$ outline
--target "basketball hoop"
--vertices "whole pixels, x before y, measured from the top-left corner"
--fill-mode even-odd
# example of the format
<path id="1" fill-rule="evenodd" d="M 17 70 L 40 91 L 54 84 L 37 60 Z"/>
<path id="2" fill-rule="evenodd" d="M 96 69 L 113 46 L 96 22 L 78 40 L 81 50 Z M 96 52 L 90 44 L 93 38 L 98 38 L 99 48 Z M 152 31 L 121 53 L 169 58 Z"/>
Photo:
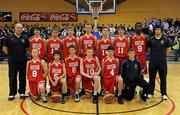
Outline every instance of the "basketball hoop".
<path id="1" fill-rule="evenodd" d="M 93 19 L 95 20 L 99 18 L 99 13 L 102 9 L 102 7 L 95 7 L 97 6 L 94 7 L 90 6 L 90 8 L 89 8 L 92 14 Z"/>

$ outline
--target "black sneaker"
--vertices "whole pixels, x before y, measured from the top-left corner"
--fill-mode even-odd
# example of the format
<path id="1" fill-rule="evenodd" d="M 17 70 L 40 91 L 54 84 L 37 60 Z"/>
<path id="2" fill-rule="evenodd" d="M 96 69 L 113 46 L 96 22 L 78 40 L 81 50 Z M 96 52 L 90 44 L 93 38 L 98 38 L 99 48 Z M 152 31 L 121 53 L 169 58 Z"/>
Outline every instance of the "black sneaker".
<path id="1" fill-rule="evenodd" d="M 97 95 L 93 95 L 93 104 L 99 103 L 98 102 L 98 96 Z"/>
<path id="2" fill-rule="evenodd" d="M 80 101 L 79 94 L 75 94 L 75 102 L 79 102 Z"/>
<path id="3" fill-rule="evenodd" d="M 25 99 L 27 96 L 28 98 L 28 96 L 24 94 L 20 94 L 20 99 Z"/>
<path id="4" fill-rule="evenodd" d="M 104 96 L 105 90 L 103 89 L 101 89 L 99 96 Z"/>
<path id="5" fill-rule="evenodd" d="M 79 95 L 80 97 L 84 95 L 85 93 L 85 92 L 84 88 L 82 88 L 79 93 Z"/>
<path id="6" fill-rule="evenodd" d="M 15 96 L 13 95 L 11 95 L 8 97 L 8 101 L 13 101 L 15 98 Z"/>
<path id="7" fill-rule="evenodd" d="M 140 98 L 140 102 L 147 105 L 148 104 L 147 101 L 147 96 L 144 95 L 146 94 L 142 94 Z"/>
<path id="8" fill-rule="evenodd" d="M 118 97 L 118 90 L 116 88 L 115 93 L 115 97 L 119 98 Z"/>
<path id="9" fill-rule="evenodd" d="M 123 101 L 123 97 L 124 96 L 120 95 L 118 97 L 118 102 L 119 104 L 123 104 L 124 102 Z"/>
<path id="10" fill-rule="evenodd" d="M 60 103 L 62 104 L 65 104 L 65 95 L 63 93 L 60 99 Z"/>

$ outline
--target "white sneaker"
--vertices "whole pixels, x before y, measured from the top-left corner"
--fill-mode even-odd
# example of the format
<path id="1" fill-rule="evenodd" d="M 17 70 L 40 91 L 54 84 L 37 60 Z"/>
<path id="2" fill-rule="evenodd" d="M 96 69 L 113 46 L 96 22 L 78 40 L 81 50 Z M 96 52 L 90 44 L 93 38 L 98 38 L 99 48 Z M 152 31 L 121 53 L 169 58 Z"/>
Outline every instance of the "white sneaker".
<path id="1" fill-rule="evenodd" d="M 152 94 L 148 94 L 147 98 L 149 99 L 153 98 L 153 95 Z"/>
<path id="2" fill-rule="evenodd" d="M 164 100 L 168 100 L 168 99 L 167 95 L 163 95 L 162 98 Z"/>
<path id="3" fill-rule="evenodd" d="M 42 96 L 41 97 L 43 103 L 47 103 L 47 101 L 48 101 L 46 96 L 44 95 Z"/>

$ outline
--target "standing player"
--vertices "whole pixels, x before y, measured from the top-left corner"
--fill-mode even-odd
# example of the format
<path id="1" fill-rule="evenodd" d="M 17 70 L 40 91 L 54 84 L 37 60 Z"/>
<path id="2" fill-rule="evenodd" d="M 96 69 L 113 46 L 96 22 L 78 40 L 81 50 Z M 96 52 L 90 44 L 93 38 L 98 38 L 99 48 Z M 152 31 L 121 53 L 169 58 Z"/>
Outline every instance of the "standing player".
<path id="1" fill-rule="evenodd" d="M 62 85 L 62 93 L 60 101 L 62 105 L 63 104 L 65 103 L 65 95 L 67 91 L 66 75 L 66 72 L 65 65 L 60 59 L 60 52 L 56 50 L 53 52 L 54 60 L 54 61 L 49 64 L 49 73 L 48 77 L 49 75 L 50 85 L 50 90 L 52 95 L 59 95 L 60 93 L 60 85 Z"/>
<path id="2" fill-rule="evenodd" d="M 131 38 L 131 45 L 135 52 L 136 58 L 136 59 L 140 60 L 142 68 L 140 69 L 142 69 L 142 73 L 145 74 L 147 74 L 147 70 L 146 59 L 146 44 L 147 40 L 146 42 L 147 37 L 142 33 L 141 34 L 142 27 L 142 23 L 138 22 L 135 24 L 135 28 L 136 34 L 132 35 Z"/>
<path id="3" fill-rule="evenodd" d="M 119 59 L 119 64 L 121 68 L 121 66 L 122 62 L 128 58 L 128 51 L 130 44 L 130 39 L 126 36 L 125 35 L 125 27 L 123 26 L 119 26 L 118 31 L 119 35 L 115 38 L 114 43 L 114 56 Z"/>
<path id="4" fill-rule="evenodd" d="M 42 102 L 46 103 L 47 101 L 47 99 L 45 93 L 46 92 L 45 85 L 45 79 L 47 75 L 47 66 L 44 60 L 38 58 L 39 52 L 39 50 L 37 49 L 32 49 L 32 58 L 29 62 L 28 60 L 27 67 L 27 78 L 29 82 L 29 84 L 30 94 L 33 100 L 37 100 L 39 97 L 40 96 L 41 96 Z"/>
<path id="5" fill-rule="evenodd" d="M 79 53 L 79 44 L 78 37 L 77 39 L 74 35 L 73 37 L 74 32 L 74 28 L 70 26 L 67 28 L 67 35 L 63 41 L 63 46 L 64 56 L 65 58 L 69 57 L 70 53 L 68 48 L 69 48 L 70 45 L 74 45 L 76 47 L 75 51 L 77 51 L 75 53 L 78 57 Z"/>
<path id="6" fill-rule="evenodd" d="M 107 49 L 107 57 L 105 57 L 102 61 L 102 71 L 103 83 L 103 87 L 105 90 L 105 96 L 104 98 L 106 102 L 106 94 L 113 94 L 114 96 L 114 87 L 116 87 L 118 91 L 118 102 L 119 104 L 123 104 L 122 91 L 123 85 L 123 81 L 121 77 L 119 75 L 119 63 L 118 59 L 114 57 L 114 48 L 111 44 Z M 111 103 L 110 101 L 109 103 Z"/>
<path id="7" fill-rule="evenodd" d="M 93 51 L 93 56 L 97 55 L 96 54 L 96 43 L 97 43 L 95 35 L 94 37 L 91 32 L 92 32 L 92 25 L 88 24 L 86 24 L 85 26 L 85 30 L 86 32 L 84 33 L 86 34 L 80 37 L 80 42 L 79 40 L 80 44 L 80 48 L 81 52 L 80 50 L 81 56 L 81 57 L 85 57 L 86 55 L 86 51 L 88 46 L 92 47 Z"/>
<path id="8" fill-rule="evenodd" d="M 46 41 L 46 40 L 40 36 L 40 28 L 36 27 L 34 29 L 34 36 L 31 37 L 30 42 L 30 54 L 32 54 L 31 51 L 32 53 L 32 49 L 38 49 L 39 51 L 39 56 L 38 57 L 42 59 L 45 59 L 46 49 L 46 45 L 45 47 Z"/>
<path id="9" fill-rule="evenodd" d="M 103 61 L 101 60 L 107 56 L 106 50 L 108 46 L 109 47 L 111 44 L 112 46 L 112 41 L 110 37 L 109 36 L 109 28 L 107 27 L 103 27 L 102 30 L 102 39 L 99 40 L 98 43 L 97 47 L 98 51 L 98 56 L 100 63 Z"/>
<path id="10" fill-rule="evenodd" d="M 75 102 L 79 102 L 80 101 L 79 94 L 80 85 L 81 81 L 80 68 L 80 58 L 76 56 L 78 55 L 74 54 L 76 53 L 76 47 L 74 45 L 70 45 L 68 49 L 69 49 L 70 54 L 66 59 L 65 57 L 65 62 L 67 73 L 67 82 L 69 89 L 70 87 L 71 93 L 72 94 L 76 93 L 75 94 Z"/>
<path id="11" fill-rule="evenodd" d="M 87 56 L 80 60 L 80 72 L 82 76 L 84 76 L 83 80 L 83 84 L 86 94 L 90 94 L 90 96 L 93 91 L 94 88 L 93 99 L 93 103 L 97 103 L 98 99 L 98 94 L 97 94 L 100 87 L 100 77 L 99 75 L 101 71 L 101 69 L 99 61 L 97 57 L 93 57 L 93 51 L 92 47 L 90 47 L 88 46 L 86 51 L 87 55 Z"/>
<path id="12" fill-rule="evenodd" d="M 58 37 L 58 31 L 59 33 L 58 28 L 53 28 L 52 31 L 51 35 L 52 35 L 50 39 L 48 39 L 47 44 L 47 50 L 48 54 L 47 59 L 48 57 L 48 63 L 52 62 L 54 60 L 53 56 L 53 52 L 56 50 L 58 50 L 60 52 L 60 56 L 62 52 L 62 42 Z"/>

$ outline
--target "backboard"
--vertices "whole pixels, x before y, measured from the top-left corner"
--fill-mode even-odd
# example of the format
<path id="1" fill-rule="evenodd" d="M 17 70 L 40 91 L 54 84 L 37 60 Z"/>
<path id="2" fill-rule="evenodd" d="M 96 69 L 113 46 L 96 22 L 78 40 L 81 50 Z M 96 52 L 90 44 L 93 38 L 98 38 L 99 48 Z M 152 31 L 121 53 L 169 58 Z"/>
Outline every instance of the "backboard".
<path id="1" fill-rule="evenodd" d="M 107 14 L 116 13 L 116 4 L 115 0 L 76 0 L 76 12 L 79 14 L 91 14 L 91 11 L 89 9 L 90 5 L 96 6 L 97 4 L 97 6 L 101 5 L 102 8 L 100 12 L 98 13 L 103 14 Z"/>

